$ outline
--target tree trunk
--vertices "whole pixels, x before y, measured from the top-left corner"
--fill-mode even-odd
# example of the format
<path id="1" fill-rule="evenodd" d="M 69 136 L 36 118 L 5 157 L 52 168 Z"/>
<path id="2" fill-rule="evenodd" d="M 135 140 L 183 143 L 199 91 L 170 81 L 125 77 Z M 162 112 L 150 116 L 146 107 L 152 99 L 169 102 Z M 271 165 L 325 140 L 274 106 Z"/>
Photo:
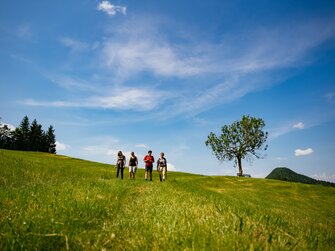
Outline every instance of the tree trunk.
<path id="1" fill-rule="evenodd" d="M 242 164 L 241 158 L 237 158 L 238 162 L 239 174 L 239 176 L 242 176 L 243 175 Z"/>

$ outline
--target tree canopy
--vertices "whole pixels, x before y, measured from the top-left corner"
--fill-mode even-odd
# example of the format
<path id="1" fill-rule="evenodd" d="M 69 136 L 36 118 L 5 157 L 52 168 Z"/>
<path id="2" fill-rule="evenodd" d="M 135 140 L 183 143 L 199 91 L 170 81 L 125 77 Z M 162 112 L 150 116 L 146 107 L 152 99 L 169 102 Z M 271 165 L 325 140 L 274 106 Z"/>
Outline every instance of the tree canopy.
<path id="1" fill-rule="evenodd" d="M 22 120 L 19 126 L 15 130 L 11 130 L 7 125 L 0 122 L 0 148 L 15 150 L 30 151 L 38 151 L 43 152 L 56 153 L 56 138 L 53 127 L 52 128 L 51 124 L 46 132 L 42 129 L 42 125 L 38 123 L 35 118 L 30 125 L 29 119 L 26 115 Z"/>
<path id="2" fill-rule="evenodd" d="M 205 143 L 205 144 L 212 149 L 214 155 L 221 161 L 230 161 L 235 160 L 235 164 L 237 164 L 239 168 L 239 175 L 242 176 L 243 174 L 242 163 L 242 159 L 246 159 L 248 161 L 252 161 L 253 157 L 260 158 L 262 157 L 261 152 L 267 149 L 267 145 L 263 147 L 263 146 L 266 141 L 268 136 L 268 132 L 264 132 L 263 129 L 265 126 L 265 122 L 260 118 L 255 118 L 250 116 L 244 115 L 240 121 L 236 121 L 229 125 L 224 125 L 221 129 L 221 133 L 218 137 L 211 131 Z"/>

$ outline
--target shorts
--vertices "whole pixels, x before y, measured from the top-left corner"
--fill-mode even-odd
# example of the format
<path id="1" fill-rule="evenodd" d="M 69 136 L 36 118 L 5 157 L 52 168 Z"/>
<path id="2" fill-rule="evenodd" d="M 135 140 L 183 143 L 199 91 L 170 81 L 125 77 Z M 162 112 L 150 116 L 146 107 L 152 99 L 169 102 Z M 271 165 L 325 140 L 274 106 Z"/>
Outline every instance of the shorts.
<path id="1" fill-rule="evenodd" d="M 162 172 L 167 170 L 167 168 L 165 166 L 161 167 L 163 166 L 159 166 L 157 169 L 157 171 Z"/>
<path id="2" fill-rule="evenodd" d="M 145 166 L 145 171 L 148 172 L 148 170 L 151 174 L 152 173 L 153 167 L 154 166 Z"/>
<path id="3" fill-rule="evenodd" d="M 129 172 L 134 173 L 136 172 L 136 166 L 129 166 Z"/>

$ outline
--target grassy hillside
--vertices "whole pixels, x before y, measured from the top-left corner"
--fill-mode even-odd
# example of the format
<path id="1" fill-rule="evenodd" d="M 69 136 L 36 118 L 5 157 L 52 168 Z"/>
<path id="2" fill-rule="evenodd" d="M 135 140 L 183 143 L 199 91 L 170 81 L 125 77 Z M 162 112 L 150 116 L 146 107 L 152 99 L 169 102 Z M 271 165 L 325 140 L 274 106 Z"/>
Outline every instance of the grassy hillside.
<path id="1" fill-rule="evenodd" d="M 152 183 L 143 180 L 144 172 L 140 170 L 135 181 L 115 179 L 114 169 L 108 165 L 74 159 L 63 156 L 28 152 L 20 152 L 0 150 L 0 250 L 37 250 L 41 249 L 48 250 L 335 250 L 335 188 L 316 186 L 262 179 L 249 179 L 234 177 L 210 177 L 180 173 L 169 173 L 168 182 L 160 183 L 156 172 Z"/>
<path id="2" fill-rule="evenodd" d="M 298 182 L 308 184 L 316 184 L 335 187 L 335 184 L 330 182 L 323 181 L 317 180 L 301 174 L 299 174 L 287 168 L 283 167 L 278 167 L 273 170 L 266 178 L 269 179 L 273 179 L 285 181 Z"/>

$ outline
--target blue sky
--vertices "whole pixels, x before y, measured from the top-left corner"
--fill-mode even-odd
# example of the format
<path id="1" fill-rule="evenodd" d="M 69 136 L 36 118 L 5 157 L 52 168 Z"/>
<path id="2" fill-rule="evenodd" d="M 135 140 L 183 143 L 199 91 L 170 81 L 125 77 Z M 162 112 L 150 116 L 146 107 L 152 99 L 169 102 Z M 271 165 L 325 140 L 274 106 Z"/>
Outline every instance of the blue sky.
<path id="1" fill-rule="evenodd" d="M 264 177 L 278 166 L 284 166 L 315 178 L 335 181 L 334 151 L 335 147 L 335 1 L 329 1 L 144 1 L 103 1 L 89 0 L 57 1 L 5 1 L 0 2 L 0 114 L 3 123 L 17 126 L 25 115 L 32 119 L 36 118 L 46 129 L 51 123 L 56 129 L 58 153 L 101 162 L 114 163 L 116 151 L 121 150 L 128 154 L 133 150 L 141 159 L 148 149 L 152 149 L 155 157 L 163 150 L 172 170 L 211 175 L 237 175 L 233 162 L 218 162 L 204 143 L 210 131 L 219 133 L 221 126 L 240 119 L 244 114 L 264 118 L 269 135 L 268 146 L 265 158 L 251 163 L 243 162 L 245 172 L 255 177 Z"/>

